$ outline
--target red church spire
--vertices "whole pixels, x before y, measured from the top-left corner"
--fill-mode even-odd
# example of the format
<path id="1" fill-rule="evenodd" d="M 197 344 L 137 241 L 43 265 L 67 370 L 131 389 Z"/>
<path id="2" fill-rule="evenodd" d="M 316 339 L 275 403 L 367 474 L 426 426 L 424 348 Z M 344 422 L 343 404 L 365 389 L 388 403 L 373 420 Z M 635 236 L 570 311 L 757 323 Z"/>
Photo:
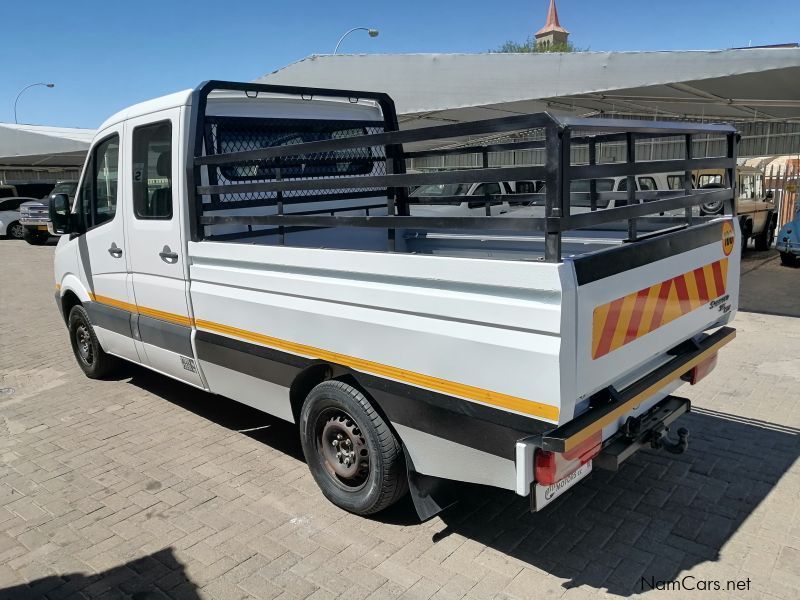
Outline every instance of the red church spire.
<path id="1" fill-rule="evenodd" d="M 534 35 L 538 36 L 552 32 L 560 32 L 566 34 L 570 33 L 560 25 L 555 0 L 550 0 L 546 24 Z"/>

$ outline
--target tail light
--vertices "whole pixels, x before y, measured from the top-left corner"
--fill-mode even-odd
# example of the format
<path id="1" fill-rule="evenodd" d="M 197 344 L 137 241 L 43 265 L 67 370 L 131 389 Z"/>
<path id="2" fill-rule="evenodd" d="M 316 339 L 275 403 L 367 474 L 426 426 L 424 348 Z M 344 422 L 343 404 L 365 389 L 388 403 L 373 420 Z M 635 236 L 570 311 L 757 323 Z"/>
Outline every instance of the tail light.
<path id="1" fill-rule="evenodd" d="M 683 381 L 687 381 L 692 385 L 694 385 L 707 376 L 716 366 L 718 356 L 716 352 L 710 357 L 699 363 L 682 377 Z"/>
<path id="2" fill-rule="evenodd" d="M 600 452 L 602 441 L 602 431 L 598 431 L 570 451 L 562 453 L 540 450 L 536 451 L 534 463 L 535 473 L 535 481 L 544 485 L 551 485 L 562 479 L 596 456 Z"/>

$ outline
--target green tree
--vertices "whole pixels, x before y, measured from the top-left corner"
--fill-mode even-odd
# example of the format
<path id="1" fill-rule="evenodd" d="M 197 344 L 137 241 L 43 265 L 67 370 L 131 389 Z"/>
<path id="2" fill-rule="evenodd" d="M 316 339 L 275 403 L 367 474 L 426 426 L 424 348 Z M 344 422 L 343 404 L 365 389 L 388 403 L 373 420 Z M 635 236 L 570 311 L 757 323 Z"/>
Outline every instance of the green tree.
<path id="1" fill-rule="evenodd" d="M 577 47 L 569 41 L 561 44 L 547 45 L 537 45 L 536 41 L 533 37 L 528 37 L 525 42 L 521 43 L 508 40 L 500 47 L 489 51 L 495 53 L 538 53 L 565 52 L 569 53 L 587 51 Z"/>

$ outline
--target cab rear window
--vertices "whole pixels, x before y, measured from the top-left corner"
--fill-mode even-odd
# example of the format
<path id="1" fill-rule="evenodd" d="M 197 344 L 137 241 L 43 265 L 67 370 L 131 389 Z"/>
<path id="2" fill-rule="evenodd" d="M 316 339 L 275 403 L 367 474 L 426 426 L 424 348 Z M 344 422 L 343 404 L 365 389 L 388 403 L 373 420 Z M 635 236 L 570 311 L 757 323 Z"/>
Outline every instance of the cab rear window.
<path id="1" fill-rule="evenodd" d="M 374 122 L 297 119 L 240 119 L 221 119 L 210 124 L 208 138 L 214 141 L 214 153 L 228 153 L 344 138 L 382 132 L 382 124 Z M 372 173 L 375 161 L 384 161 L 384 156 L 377 156 L 373 148 L 361 147 L 272 159 L 246 161 L 221 167 L 220 172 L 224 178 L 233 181 L 276 179 L 279 174 L 282 179 L 324 177 L 340 175 L 364 175 Z"/>

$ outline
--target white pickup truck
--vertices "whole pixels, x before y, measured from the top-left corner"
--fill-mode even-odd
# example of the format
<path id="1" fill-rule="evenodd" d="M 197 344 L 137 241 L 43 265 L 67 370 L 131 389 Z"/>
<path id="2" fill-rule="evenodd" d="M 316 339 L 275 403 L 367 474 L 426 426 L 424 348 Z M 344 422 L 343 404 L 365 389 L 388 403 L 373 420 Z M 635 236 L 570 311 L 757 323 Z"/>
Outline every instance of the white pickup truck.
<path id="1" fill-rule="evenodd" d="M 73 204 L 65 194 L 54 195 L 49 211 L 54 231 L 61 234 L 55 256 L 56 300 L 64 318 L 78 364 L 89 377 L 104 377 L 121 358 L 297 424 L 308 466 L 324 494 L 338 506 L 362 515 L 388 507 L 409 490 L 421 519 L 449 504 L 447 479 L 494 486 L 531 497 L 532 510 L 542 509 L 596 467 L 613 469 L 644 445 L 682 453 L 688 445 L 687 432 L 667 433 L 672 422 L 690 408 L 688 400 L 671 395 L 686 381 L 696 383 L 714 366 L 718 352 L 736 333 L 726 326 L 737 309 L 740 232 L 733 216 L 692 217 L 690 207 L 721 198 L 732 211 L 733 189 L 685 190 L 642 204 L 571 214 L 570 181 L 709 168 L 735 169 L 736 132 L 728 126 L 593 119 L 561 119 L 542 113 L 399 132 L 392 99 L 385 94 L 211 81 L 196 88 L 132 106 L 107 120 L 95 135 Z M 413 215 L 408 186 L 515 181 L 546 181 L 544 217 Z M 404 146 L 514 131 L 539 131 L 539 139 L 520 143 L 547 149 L 544 165 L 406 174 Z M 577 165 L 570 161 L 569 146 L 667 135 L 728 137 L 729 156 L 664 161 Z M 647 216 L 686 207 L 686 221 Z"/>

